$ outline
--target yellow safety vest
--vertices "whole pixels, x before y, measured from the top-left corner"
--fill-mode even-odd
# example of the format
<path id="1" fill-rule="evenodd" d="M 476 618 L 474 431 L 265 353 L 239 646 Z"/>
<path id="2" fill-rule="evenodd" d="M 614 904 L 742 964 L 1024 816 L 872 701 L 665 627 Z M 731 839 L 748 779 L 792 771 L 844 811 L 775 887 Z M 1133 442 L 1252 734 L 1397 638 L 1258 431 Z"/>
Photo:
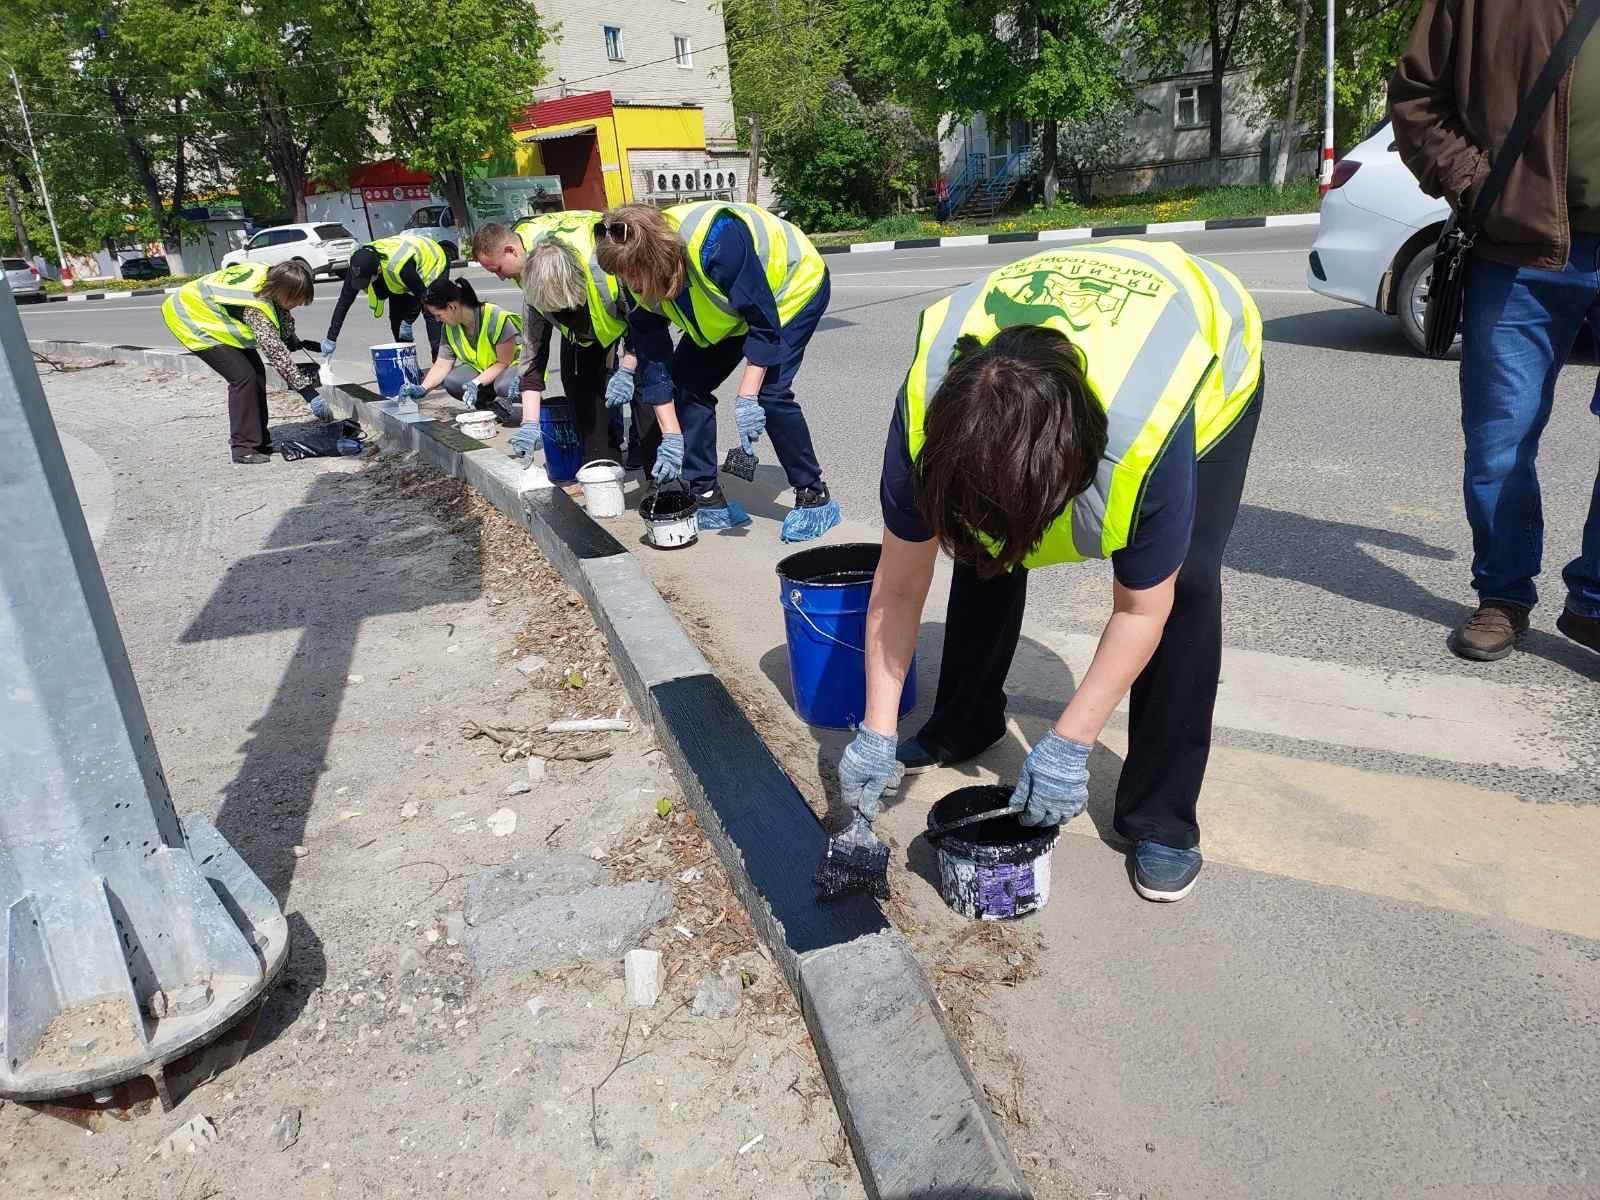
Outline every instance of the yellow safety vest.
<path id="1" fill-rule="evenodd" d="M 441 246 L 430 238 L 419 234 L 404 232 L 394 236 L 374 240 L 367 245 L 379 254 L 380 264 L 379 275 L 391 294 L 398 295 L 408 292 L 407 286 L 400 278 L 400 271 L 415 258 L 424 287 L 445 274 L 449 263 Z M 384 313 L 385 301 L 374 287 L 368 286 L 369 306 L 374 317 Z"/>
<path id="2" fill-rule="evenodd" d="M 548 237 L 567 245 L 585 268 L 589 313 L 594 332 L 593 338 L 569 328 L 550 313 L 542 313 L 561 333 L 564 339 L 579 344 L 596 344 L 608 347 L 621 338 L 626 331 L 626 313 L 621 299 L 622 290 L 618 280 L 602 271 L 597 258 L 594 225 L 601 217 L 600 213 L 582 210 L 571 210 L 536 215 L 517 222 L 513 229 L 517 233 L 526 253 L 531 253 L 539 240 Z"/>
<path id="3" fill-rule="evenodd" d="M 245 322 L 227 311 L 227 307 L 256 309 L 265 315 L 276 328 L 281 326 L 275 304 L 259 296 L 269 268 L 266 264 L 246 262 L 226 267 L 191 281 L 167 297 L 161 309 L 168 329 L 190 351 L 200 351 L 221 345 L 247 350 L 256 344 L 255 334 Z"/>
<path id="4" fill-rule="evenodd" d="M 686 247 L 691 313 L 682 313 L 670 297 L 655 309 L 685 331 L 695 343 L 705 348 L 746 332 L 749 327 L 719 288 L 704 275 L 702 252 L 715 217 L 724 210 L 742 221 L 751 232 L 755 247 L 776 301 L 780 325 L 791 321 L 816 295 L 827 273 L 823 258 L 805 235 L 792 224 L 759 207 L 745 204 L 705 201 L 670 207 L 662 215 L 678 232 Z"/>
<path id="5" fill-rule="evenodd" d="M 492 303 L 485 302 L 480 307 L 477 337 L 469 343 L 465 329 L 458 325 L 444 325 L 445 338 L 456 361 L 470 366 L 480 373 L 497 363 L 497 349 L 507 323 L 520 332 L 522 323 L 516 315 Z"/>
<path id="6" fill-rule="evenodd" d="M 985 344 L 1004 328 L 1019 325 L 1048 326 L 1066 335 L 1081 353 L 1089 382 L 1108 415 L 1108 444 L 1090 488 L 1070 502 L 1023 562 L 1028 568 L 1108 556 L 1129 544 L 1147 478 L 1183 417 L 1195 411 L 1196 456 L 1203 455 L 1239 420 L 1254 395 L 1261 377 L 1262 326 L 1258 307 L 1233 274 L 1168 242 L 1110 241 L 1040 253 L 1001 268 L 923 311 L 916 355 L 904 386 L 905 424 L 912 460 L 924 449 L 926 409 L 947 373 L 959 337 L 972 334 Z"/>

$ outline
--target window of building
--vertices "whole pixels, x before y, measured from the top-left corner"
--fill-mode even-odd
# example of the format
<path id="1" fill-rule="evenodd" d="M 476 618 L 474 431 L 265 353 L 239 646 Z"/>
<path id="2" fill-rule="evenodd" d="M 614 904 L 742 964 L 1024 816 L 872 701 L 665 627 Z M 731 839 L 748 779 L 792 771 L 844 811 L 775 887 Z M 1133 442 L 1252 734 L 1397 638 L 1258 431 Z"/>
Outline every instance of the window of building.
<path id="1" fill-rule="evenodd" d="M 689 68 L 693 66 L 691 39 L 684 35 L 674 35 L 673 40 L 674 55 L 676 63 L 679 67 Z"/>
<path id="2" fill-rule="evenodd" d="M 1209 84 L 1198 85 L 1178 88 L 1176 94 L 1176 104 L 1174 116 L 1174 127 L 1180 129 L 1203 128 L 1209 126 L 1215 107 L 1216 98 L 1214 85 Z"/>
<path id="3" fill-rule="evenodd" d="M 607 58 L 611 61 L 624 61 L 624 46 L 622 30 L 618 26 L 604 25 L 603 30 L 604 41 Z"/>

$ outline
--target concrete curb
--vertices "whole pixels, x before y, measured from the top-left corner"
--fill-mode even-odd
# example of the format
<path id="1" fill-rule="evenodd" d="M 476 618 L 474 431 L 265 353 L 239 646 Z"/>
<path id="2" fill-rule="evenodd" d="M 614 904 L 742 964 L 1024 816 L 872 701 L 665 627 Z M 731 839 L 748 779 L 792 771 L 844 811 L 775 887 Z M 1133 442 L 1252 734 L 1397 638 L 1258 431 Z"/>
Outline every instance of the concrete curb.
<path id="1" fill-rule="evenodd" d="M 120 362 L 168 370 L 188 375 L 215 377 L 215 373 L 193 354 L 179 349 L 155 348 L 121 344 L 106 344 L 72 340 L 29 338 L 29 348 L 41 353 L 55 355 L 89 355 Z"/>
<path id="2" fill-rule="evenodd" d="M 559 488 L 519 495 L 520 469 L 510 458 L 438 420 L 394 412 L 394 404 L 361 387 L 345 386 L 329 390 L 331 406 L 450 477 L 460 478 L 526 531 L 593 611 L 636 708 L 651 723 L 700 823 L 802 1009 L 868 1194 L 876 1200 L 1028 1200 L 1032 1195 L 905 938 L 890 927 L 875 902 L 861 895 L 819 906 L 810 877 L 825 843 L 825 831 L 755 729 L 626 548 Z M 136 347 L 35 340 L 29 345 L 45 352 L 86 354 L 165 369 L 210 371 L 190 354 Z"/>
<path id="3" fill-rule="evenodd" d="M 1320 213 L 1300 213 L 1241 218 L 1229 218 L 1033 231 L 890 240 L 818 247 L 821 254 L 863 253 L 1035 242 L 1056 242 L 1118 237 L 1319 225 Z"/>

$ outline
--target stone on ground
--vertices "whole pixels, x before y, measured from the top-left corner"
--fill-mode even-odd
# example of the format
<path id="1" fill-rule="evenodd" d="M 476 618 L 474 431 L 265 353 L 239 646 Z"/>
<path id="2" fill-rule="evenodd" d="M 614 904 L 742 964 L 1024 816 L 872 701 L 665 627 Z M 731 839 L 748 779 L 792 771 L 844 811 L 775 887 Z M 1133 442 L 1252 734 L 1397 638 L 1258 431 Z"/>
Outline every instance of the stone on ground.
<path id="1" fill-rule="evenodd" d="M 474 878 L 467 888 L 464 908 L 467 924 L 475 926 L 483 925 L 538 898 L 569 894 L 612 881 L 609 870 L 587 858 L 571 854 L 521 858 L 483 872 Z"/>
<path id="2" fill-rule="evenodd" d="M 626 992 L 631 1003 L 639 1007 L 653 1007 L 661 994 L 665 981 L 665 969 L 662 954 L 657 951 L 645 949 L 634 949 L 627 953 L 624 960 Z"/>
<path id="3" fill-rule="evenodd" d="M 467 928 L 466 947 L 475 973 L 481 977 L 511 967 L 547 968 L 575 961 L 612 960 L 634 945 L 644 932 L 664 919 L 673 909 L 669 891 L 659 882 L 636 881 L 618 886 L 597 887 L 569 895 L 539 897 L 492 920 Z"/>

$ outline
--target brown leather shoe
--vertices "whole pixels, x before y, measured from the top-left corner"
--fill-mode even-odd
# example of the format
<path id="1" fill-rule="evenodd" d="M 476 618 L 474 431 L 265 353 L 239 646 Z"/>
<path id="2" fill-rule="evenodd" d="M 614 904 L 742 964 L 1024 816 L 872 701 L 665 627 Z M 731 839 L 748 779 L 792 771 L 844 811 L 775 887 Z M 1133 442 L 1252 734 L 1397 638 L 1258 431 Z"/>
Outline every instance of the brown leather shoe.
<path id="1" fill-rule="evenodd" d="M 1600 618 L 1585 616 L 1574 612 L 1570 609 L 1564 609 L 1557 621 L 1557 629 L 1570 639 L 1591 650 L 1600 653 Z"/>
<path id="2" fill-rule="evenodd" d="M 1453 632 L 1449 644 L 1452 651 L 1460 657 L 1478 661 L 1494 661 L 1504 658 L 1515 649 L 1517 641 L 1529 628 L 1529 609 L 1505 601 L 1491 600 L 1485 602 Z"/>

